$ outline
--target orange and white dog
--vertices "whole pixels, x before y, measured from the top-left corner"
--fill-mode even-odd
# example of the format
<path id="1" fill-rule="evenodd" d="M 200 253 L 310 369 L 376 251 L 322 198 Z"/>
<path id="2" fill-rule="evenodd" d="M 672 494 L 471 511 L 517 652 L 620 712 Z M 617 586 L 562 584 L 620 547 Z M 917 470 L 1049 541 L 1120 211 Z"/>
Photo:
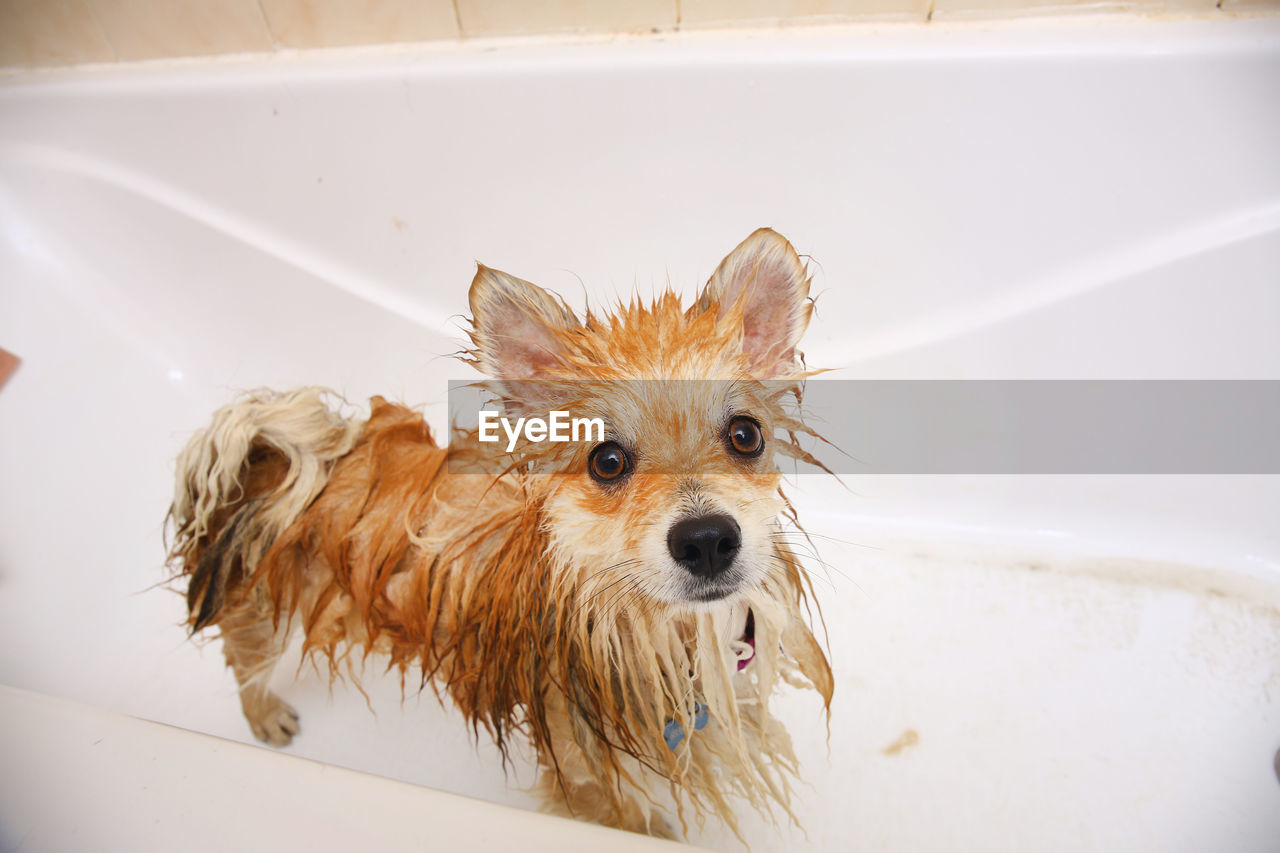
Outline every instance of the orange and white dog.
<path id="1" fill-rule="evenodd" d="M 458 429 L 448 448 L 437 445 L 419 413 L 375 397 L 367 421 L 342 416 L 322 389 L 251 393 L 217 412 L 210 426 L 193 437 L 178 460 L 170 566 L 186 581 L 190 628 L 217 627 L 253 733 L 271 745 L 286 745 L 299 730 L 297 713 L 265 685 L 293 630 L 301 628 L 306 652 L 327 659 L 333 677 L 343 661 L 372 652 L 388 655 L 403 675 L 415 671 L 507 750 L 513 735 L 531 740 L 544 771 L 539 786 L 548 810 L 641 832 L 672 834 L 658 796 L 669 790 L 683 826 L 686 808 L 717 814 L 736 831 L 734 796 L 768 812 L 775 803 L 791 815 L 790 781 L 797 768 L 787 732 L 770 713 L 769 699 L 781 681 L 817 690 L 828 708 L 833 688 L 829 664 L 807 621 L 808 577 L 789 547 L 782 521 L 795 518 L 781 490 L 776 455 L 809 458 L 794 442 L 806 428 L 794 413 L 806 372 L 796 346 L 812 314 L 807 271 L 790 243 L 771 230 L 761 228 L 724 259 L 695 304 L 684 308 L 674 293 L 580 320 L 558 299 L 530 283 L 481 265 L 470 288 L 473 349 L 467 353 L 511 411 L 581 410 L 603 420 L 605 433 L 586 443 L 524 443 L 516 455 Z"/>

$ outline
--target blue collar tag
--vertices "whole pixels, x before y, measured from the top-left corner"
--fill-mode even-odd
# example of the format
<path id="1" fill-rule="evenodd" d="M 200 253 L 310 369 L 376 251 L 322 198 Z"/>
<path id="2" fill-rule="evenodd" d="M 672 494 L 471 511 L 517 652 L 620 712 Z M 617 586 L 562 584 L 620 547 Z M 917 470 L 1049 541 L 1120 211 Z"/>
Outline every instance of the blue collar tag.
<path id="1" fill-rule="evenodd" d="M 685 738 L 686 734 L 681 723 L 675 719 L 667 720 L 664 730 L 664 736 L 669 749 L 674 751 Z M 700 703 L 695 703 L 694 710 L 694 730 L 702 730 L 709 721 L 709 714 L 706 706 Z"/>

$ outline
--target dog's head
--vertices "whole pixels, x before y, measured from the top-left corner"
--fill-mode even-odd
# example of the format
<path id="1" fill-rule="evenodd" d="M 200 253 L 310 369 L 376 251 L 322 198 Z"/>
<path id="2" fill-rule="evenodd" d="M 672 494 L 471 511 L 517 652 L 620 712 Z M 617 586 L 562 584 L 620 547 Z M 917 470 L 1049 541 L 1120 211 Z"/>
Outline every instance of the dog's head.
<path id="1" fill-rule="evenodd" d="M 634 302 L 603 318 L 590 313 L 581 321 L 557 298 L 530 282 L 481 266 L 471 287 L 473 358 L 481 371 L 496 379 L 509 410 L 531 416 L 562 410 L 574 418 L 600 418 L 604 433 L 587 442 L 524 444 L 548 476 L 543 506 L 554 553 L 590 590 L 602 609 L 636 597 L 686 610 L 732 599 L 761 582 L 777 562 L 778 513 L 782 510 L 776 454 L 790 445 L 776 438 L 796 426 L 784 414 L 782 397 L 804 376 L 797 345 L 810 318 L 809 280 L 802 260 L 784 238 L 767 228 L 756 231 L 723 260 L 694 305 L 685 308 L 671 291 L 645 306 Z"/>

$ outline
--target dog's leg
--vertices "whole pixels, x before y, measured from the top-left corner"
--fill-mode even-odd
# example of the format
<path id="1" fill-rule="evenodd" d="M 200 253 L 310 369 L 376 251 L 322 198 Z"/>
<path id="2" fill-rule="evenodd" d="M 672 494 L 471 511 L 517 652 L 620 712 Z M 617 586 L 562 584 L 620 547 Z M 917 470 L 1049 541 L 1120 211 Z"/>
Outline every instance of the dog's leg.
<path id="1" fill-rule="evenodd" d="M 233 669 L 238 685 L 243 712 L 255 737 L 273 746 L 285 747 L 300 730 L 298 713 L 267 687 L 276 663 L 287 645 L 287 631 L 274 627 L 271 615 L 251 602 L 228 611 L 218 622 L 227 663 Z"/>
<path id="2" fill-rule="evenodd" d="M 661 810 L 655 807 L 647 795 L 623 777 L 606 787 L 591 771 L 588 759 L 574 739 L 566 699 L 560 691 L 550 691 L 547 696 L 547 716 L 552 742 L 552 752 L 539 755 L 543 772 L 533 792 L 538 798 L 543 812 L 649 835 L 676 840 L 680 838 Z M 631 778 L 644 784 L 649 772 L 632 758 L 626 767 Z"/>
<path id="3" fill-rule="evenodd" d="M 623 794 L 620 813 L 614 799 L 595 781 L 576 782 L 562 777 L 563 784 L 557 781 L 556 771 L 548 769 L 544 771 L 536 791 L 541 801 L 540 811 L 547 813 L 672 840 L 679 840 L 680 836 L 671 825 L 664 812 L 651 806 L 639 791 L 627 791 Z M 631 788 L 624 783 L 622 788 Z"/>

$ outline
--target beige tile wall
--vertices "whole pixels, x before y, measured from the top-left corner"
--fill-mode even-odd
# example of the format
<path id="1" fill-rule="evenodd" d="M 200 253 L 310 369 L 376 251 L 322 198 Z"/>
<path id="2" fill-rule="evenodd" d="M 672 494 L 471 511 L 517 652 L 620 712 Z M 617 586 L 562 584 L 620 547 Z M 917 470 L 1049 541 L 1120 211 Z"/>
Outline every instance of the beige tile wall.
<path id="1" fill-rule="evenodd" d="M 782 25 L 790 23 L 809 23 L 842 22 L 861 19 L 877 19 L 924 20 L 930 11 L 930 0 L 681 0 L 681 21 L 684 26 L 693 27 L 748 25 Z"/>
<path id="2" fill-rule="evenodd" d="M 1230 11 L 1239 10 L 1253 12 L 1269 12 L 1273 13 L 1280 12 L 1280 0 L 1219 0 L 1219 8 Z"/>
<path id="3" fill-rule="evenodd" d="M 455 0 L 462 32 L 469 36 L 479 36 L 558 32 L 641 32 L 657 29 L 673 29 L 678 23 L 678 0 Z"/>
<path id="4" fill-rule="evenodd" d="M 199 56 L 248 51 L 266 51 L 272 48 L 271 38 L 256 0 L 89 0 L 85 0 L 121 62 L 177 56 Z"/>
<path id="5" fill-rule="evenodd" d="M 1104 12 L 1151 13 L 1174 12 L 1197 12 L 1216 13 L 1221 0 L 1088 0 L 1082 3 L 1071 0 L 934 0 L 933 19 L 942 20 L 954 19 L 1001 18 L 1022 15 L 1066 14 L 1096 14 Z"/>
<path id="6" fill-rule="evenodd" d="M 298 48 L 453 39 L 459 36 L 456 12 L 452 0 L 260 0 L 267 25 L 277 44 L 287 48 Z"/>
<path id="7" fill-rule="evenodd" d="M 0 66 L 38 66 L 94 63 L 350 45 L 564 32 L 644 33 L 708 27 L 812 24 L 861 20 L 916 20 L 1002 17 L 1012 15 L 1102 11 L 1234 13 L 1280 10 L 1280 0 L 0 0 Z"/>
<path id="8" fill-rule="evenodd" d="M 116 55 L 105 34 L 84 0 L 0 0 L 0 63 L 7 65 L 49 65 L 115 61 Z"/>

